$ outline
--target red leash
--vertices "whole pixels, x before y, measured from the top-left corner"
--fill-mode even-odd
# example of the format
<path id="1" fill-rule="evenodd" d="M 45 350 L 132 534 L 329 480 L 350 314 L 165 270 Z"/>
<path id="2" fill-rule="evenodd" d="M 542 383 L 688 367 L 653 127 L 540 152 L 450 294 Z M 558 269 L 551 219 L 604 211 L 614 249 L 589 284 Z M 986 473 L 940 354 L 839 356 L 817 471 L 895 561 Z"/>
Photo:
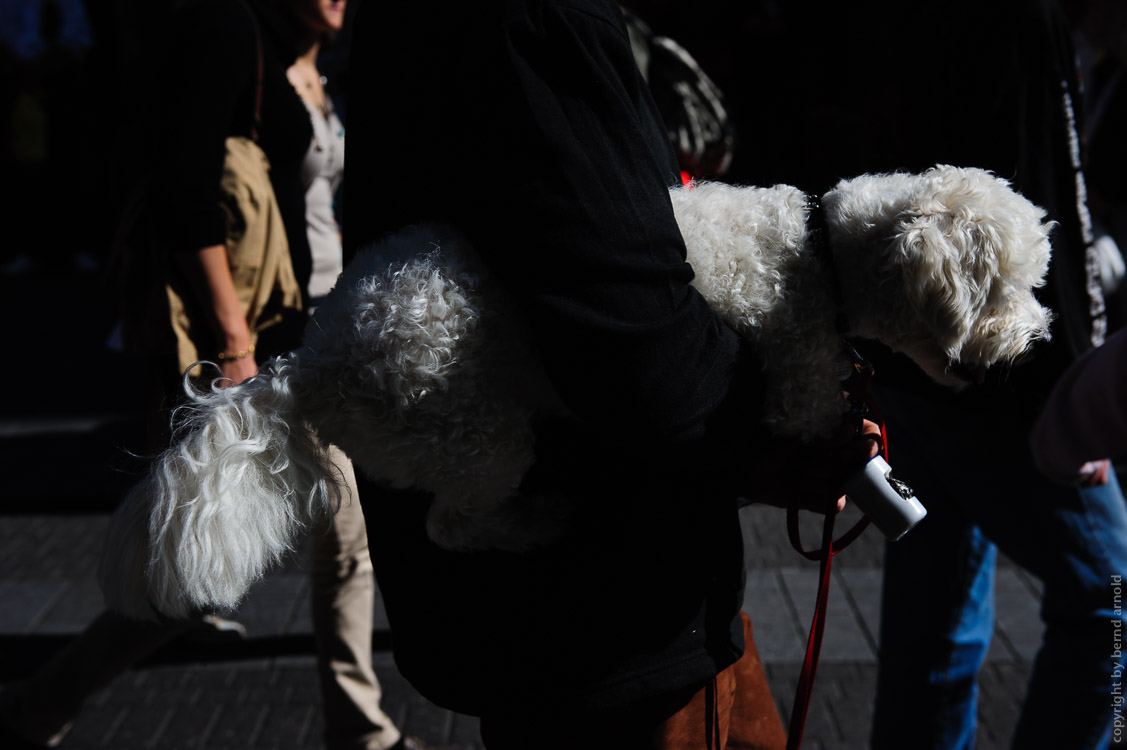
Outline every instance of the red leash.
<path id="1" fill-rule="evenodd" d="M 863 517 L 836 544 L 833 539 L 834 513 L 827 513 L 824 521 L 822 549 L 814 551 L 802 550 L 797 521 L 797 508 L 793 505 L 788 508 L 787 524 L 792 546 L 808 559 L 821 561 L 818 589 L 815 608 L 804 661 L 800 674 L 791 715 L 787 746 L 788 750 L 796 750 L 800 747 L 813 689 L 824 632 L 832 567 L 832 558 L 856 539 L 869 526 L 869 518 Z"/>
<path id="2" fill-rule="evenodd" d="M 787 528 L 792 547 L 807 559 L 820 562 L 819 582 L 813 619 L 808 639 L 806 652 L 795 695 L 788 732 L 787 750 L 798 750 L 801 745 L 813 689 L 824 634 L 832 567 L 832 558 L 854 541 L 865 531 L 871 520 L 864 516 L 836 542 L 833 537 L 835 514 L 831 511 L 825 515 L 821 549 L 812 551 L 803 549 L 798 526 L 798 507 L 792 502 L 787 510 Z M 874 370 L 869 363 L 856 356 L 854 368 L 857 385 L 849 392 L 853 411 L 859 421 L 867 408 L 880 427 L 884 451 L 887 456 L 887 437 L 884 422 L 875 403 L 867 394 Z"/>

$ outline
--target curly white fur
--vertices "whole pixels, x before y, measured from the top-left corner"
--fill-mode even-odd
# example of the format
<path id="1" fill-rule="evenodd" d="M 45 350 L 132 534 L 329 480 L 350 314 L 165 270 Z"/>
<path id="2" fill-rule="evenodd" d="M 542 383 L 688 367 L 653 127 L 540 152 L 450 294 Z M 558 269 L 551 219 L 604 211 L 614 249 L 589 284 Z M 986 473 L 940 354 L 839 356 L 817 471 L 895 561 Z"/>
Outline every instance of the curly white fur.
<path id="1" fill-rule="evenodd" d="M 478 257 L 454 229 L 436 226 L 414 227 L 365 252 L 351 264 L 311 323 L 300 355 L 303 368 L 304 416 L 324 437 L 341 447 L 365 474 L 396 487 L 411 487 L 433 494 L 427 529 L 434 540 L 446 548 L 491 547 L 524 548 L 529 530 L 514 533 L 513 520 L 498 512 L 503 499 L 513 496 L 533 460 L 532 414 L 560 408 L 534 357 L 528 334 Z M 548 534 L 556 526 L 554 514 L 546 512 L 526 519 Z"/>
<path id="2" fill-rule="evenodd" d="M 764 363 L 770 391 L 764 420 L 779 432 L 808 438 L 826 434 L 839 422 L 845 407 L 835 369 L 841 350 L 840 337 L 834 326 L 835 308 L 828 277 L 807 231 L 808 198 L 794 187 L 739 188 L 717 183 L 703 183 L 690 190 L 672 191 L 673 206 L 695 274 L 693 284 L 714 308 L 736 331 L 752 340 Z"/>
<path id="3" fill-rule="evenodd" d="M 182 441 L 158 461 L 151 475 L 122 505 L 101 579 L 111 605 L 130 614 L 182 614 L 190 609 L 234 606 L 250 584 L 291 544 L 296 533 L 330 508 L 335 495 L 329 472 L 314 435 L 339 446 L 372 479 L 431 493 L 427 533 L 443 547 L 526 549 L 551 539 L 565 528 L 567 506 L 557 498 L 524 496 L 517 491 L 533 460 L 532 415 L 562 410 L 533 355 L 528 333 L 477 255 L 452 228 L 426 224 L 406 230 L 361 253 L 314 317 L 302 348 L 265 366 L 263 374 L 240 386 L 197 395 Z M 988 366 L 1017 358 L 1035 339 L 1047 337 L 1049 314 L 1033 297 L 1046 272 L 1049 253 L 1044 213 L 986 171 L 941 166 L 922 175 L 877 175 L 842 182 L 822 200 L 839 288 L 807 231 L 808 202 L 794 187 L 739 188 L 707 183 L 671 193 L 696 278 L 693 284 L 728 323 L 754 341 L 768 374 L 767 421 L 778 431 L 808 439 L 838 425 L 844 406 L 835 372 L 841 346 L 834 315 L 844 311 L 855 335 L 877 339 L 911 356 L 935 379 L 957 386 L 953 365 Z"/>
<path id="4" fill-rule="evenodd" d="M 1032 290 L 1044 284 L 1051 252 L 1044 211 L 1010 189 L 1007 182 L 982 170 L 942 166 L 920 175 L 877 175 L 844 181 L 823 198 L 834 258 L 853 335 L 879 340 L 910 357 L 935 381 L 958 388 L 967 384 L 951 372 L 954 364 L 982 368 L 1017 360 L 1037 339 L 1048 339 L 1051 313 L 1037 302 Z"/>

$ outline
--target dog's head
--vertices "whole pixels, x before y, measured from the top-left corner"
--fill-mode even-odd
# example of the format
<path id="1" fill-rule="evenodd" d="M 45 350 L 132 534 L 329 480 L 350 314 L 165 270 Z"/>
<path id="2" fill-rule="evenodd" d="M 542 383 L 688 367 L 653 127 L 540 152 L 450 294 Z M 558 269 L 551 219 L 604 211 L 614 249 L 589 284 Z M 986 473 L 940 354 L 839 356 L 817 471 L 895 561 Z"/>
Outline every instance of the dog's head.
<path id="1" fill-rule="evenodd" d="M 1050 256 L 1045 212 L 1011 189 L 1007 182 L 983 170 L 940 166 L 918 176 L 900 174 L 863 177 L 841 183 L 822 200 L 847 313 L 854 334 L 877 339 L 910 357 L 935 381 L 956 387 L 966 386 L 968 372 L 982 371 L 995 364 L 1015 362 L 1036 340 L 1048 338 L 1051 313 L 1037 301 L 1033 291 L 1044 284 Z"/>

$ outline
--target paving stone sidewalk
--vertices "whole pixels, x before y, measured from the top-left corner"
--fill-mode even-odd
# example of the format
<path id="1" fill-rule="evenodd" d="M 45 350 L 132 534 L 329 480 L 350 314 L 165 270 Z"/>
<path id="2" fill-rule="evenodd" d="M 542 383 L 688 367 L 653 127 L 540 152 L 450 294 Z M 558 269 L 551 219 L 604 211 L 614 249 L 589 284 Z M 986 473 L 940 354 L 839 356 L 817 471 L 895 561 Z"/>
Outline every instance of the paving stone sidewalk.
<path id="1" fill-rule="evenodd" d="M 210 645 L 183 641 L 169 646 L 91 698 L 63 748 L 215 748 L 320 748 L 321 723 L 308 608 L 307 550 L 302 550 L 257 585 L 235 617 L 248 628 L 248 640 L 232 644 Z M 0 515 L 0 681 L 21 677 L 76 635 L 100 611 L 101 599 L 92 575 L 107 520 L 106 514 Z M 882 541 L 870 532 L 836 559 L 826 636 L 804 748 L 866 748 L 874 687 Z M 817 567 L 799 558 L 786 543 L 781 513 L 768 507 L 743 510 L 749 569 L 746 607 L 755 620 L 757 640 L 784 722 L 789 716 L 814 600 Z M 999 628 L 983 679 L 981 749 L 1006 748 L 1039 634 L 1023 625 L 1036 621 L 1037 591 L 1027 578 L 1007 564 L 999 573 Z M 438 708 L 424 699 L 399 675 L 388 650 L 387 621 L 378 600 L 375 613 L 375 665 L 385 692 L 385 708 L 400 727 L 427 740 L 463 748 L 480 748 L 476 720 Z M 813 544 L 816 523 L 804 530 Z"/>

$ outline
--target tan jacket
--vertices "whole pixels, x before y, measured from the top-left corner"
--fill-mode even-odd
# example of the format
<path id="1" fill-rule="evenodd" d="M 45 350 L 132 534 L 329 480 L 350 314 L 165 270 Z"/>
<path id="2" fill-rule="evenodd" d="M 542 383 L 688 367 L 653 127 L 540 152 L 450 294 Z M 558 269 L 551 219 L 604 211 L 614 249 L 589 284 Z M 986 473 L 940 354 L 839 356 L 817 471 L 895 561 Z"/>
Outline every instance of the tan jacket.
<path id="1" fill-rule="evenodd" d="M 224 196 L 224 209 L 228 216 L 227 248 L 229 264 L 240 305 L 245 313 L 254 344 L 260 331 L 279 322 L 286 310 L 301 311 L 301 292 L 293 270 L 285 229 L 269 177 L 269 161 L 259 146 L 249 138 L 231 137 L 226 140 L 226 156 L 221 180 Z M 172 284 L 166 286 L 172 325 L 176 338 L 180 371 L 183 372 L 201 359 L 214 361 L 218 353 L 207 348 L 211 339 L 206 320 L 190 320 L 188 307 Z M 199 368 L 194 368 L 192 375 L 197 375 Z"/>

